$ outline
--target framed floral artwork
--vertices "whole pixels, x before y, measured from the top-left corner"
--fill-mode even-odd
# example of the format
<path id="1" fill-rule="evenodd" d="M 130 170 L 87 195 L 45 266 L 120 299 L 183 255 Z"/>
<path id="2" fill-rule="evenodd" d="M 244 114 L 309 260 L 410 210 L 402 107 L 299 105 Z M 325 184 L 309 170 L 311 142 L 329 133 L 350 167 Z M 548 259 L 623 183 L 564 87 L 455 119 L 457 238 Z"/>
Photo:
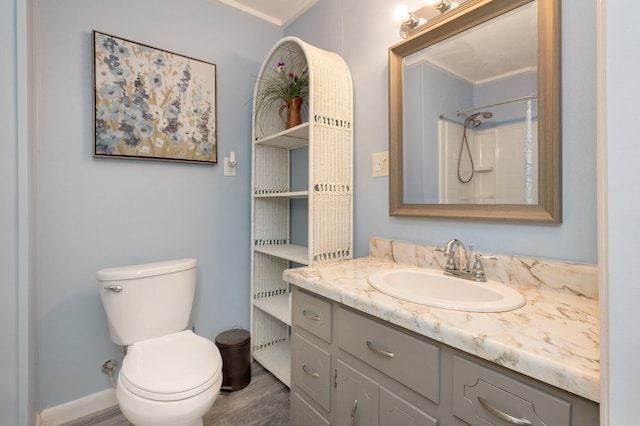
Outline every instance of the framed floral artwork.
<path id="1" fill-rule="evenodd" d="M 94 157 L 104 157 L 188 162 L 206 164 L 217 164 L 217 150 L 216 65 L 102 33 L 93 30 L 94 107 Z"/>

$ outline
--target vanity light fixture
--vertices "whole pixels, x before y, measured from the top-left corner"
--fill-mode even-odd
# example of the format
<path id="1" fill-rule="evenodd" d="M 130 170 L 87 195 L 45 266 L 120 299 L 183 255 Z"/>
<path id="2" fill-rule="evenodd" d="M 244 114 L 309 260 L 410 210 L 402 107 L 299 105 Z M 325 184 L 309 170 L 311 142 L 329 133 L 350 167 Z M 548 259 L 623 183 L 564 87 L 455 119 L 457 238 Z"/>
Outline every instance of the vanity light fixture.
<path id="1" fill-rule="evenodd" d="M 403 5 L 399 5 L 394 8 L 393 15 L 395 21 L 400 22 L 400 34 L 403 39 L 408 37 L 410 32 L 420 26 L 427 22 L 427 18 L 418 15 L 422 8 L 413 13 L 408 10 L 407 6 Z M 433 7 L 442 14 L 447 11 L 458 6 L 458 3 L 447 1 L 449 0 L 424 0 L 427 5 Z"/>
<path id="2" fill-rule="evenodd" d="M 443 13 L 458 5 L 455 3 L 453 3 L 446 0 L 425 0 L 425 3 L 430 6 L 432 6 L 437 9 L 440 13 Z"/>
<path id="3" fill-rule="evenodd" d="M 426 19 L 417 17 L 412 13 L 408 9 L 405 5 L 399 5 L 395 7 L 393 12 L 394 20 L 400 23 L 400 34 L 402 38 L 407 38 L 410 30 L 414 29 L 420 25 L 426 23 Z"/>

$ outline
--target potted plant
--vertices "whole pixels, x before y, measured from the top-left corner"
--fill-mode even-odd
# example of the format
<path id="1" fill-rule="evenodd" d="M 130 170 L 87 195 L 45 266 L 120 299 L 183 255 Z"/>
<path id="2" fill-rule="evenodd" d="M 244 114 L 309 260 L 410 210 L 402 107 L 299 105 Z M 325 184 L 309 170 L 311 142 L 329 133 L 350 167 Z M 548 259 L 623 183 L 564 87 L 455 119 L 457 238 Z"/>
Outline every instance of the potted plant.
<path id="1" fill-rule="evenodd" d="M 288 64 L 282 60 L 277 63 L 276 69 L 270 73 L 271 77 L 261 79 L 259 89 L 256 99 L 256 115 L 258 117 L 268 109 L 274 106 L 280 105 L 278 112 L 280 116 L 285 122 L 285 128 L 287 129 L 301 124 L 300 109 L 308 103 L 309 87 L 309 81 L 308 70 L 305 64 L 300 65 L 291 60 Z M 285 116 L 282 115 L 286 112 Z"/>

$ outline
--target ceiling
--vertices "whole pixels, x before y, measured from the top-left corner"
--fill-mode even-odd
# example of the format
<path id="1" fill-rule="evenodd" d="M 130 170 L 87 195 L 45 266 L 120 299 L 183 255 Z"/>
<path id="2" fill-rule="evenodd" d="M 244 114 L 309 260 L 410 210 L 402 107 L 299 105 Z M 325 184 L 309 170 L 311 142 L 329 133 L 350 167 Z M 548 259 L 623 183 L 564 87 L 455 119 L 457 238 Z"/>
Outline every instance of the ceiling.
<path id="1" fill-rule="evenodd" d="M 211 0 L 209 1 L 225 4 L 246 13 L 250 14 L 280 27 L 282 27 L 290 23 L 314 5 L 319 0 Z"/>
<path id="2" fill-rule="evenodd" d="M 535 72 L 537 68 L 537 11 L 536 2 L 532 2 L 431 46 L 407 58 L 407 63 L 425 61 L 442 70 L 474 84 L 481 84 L 525 72 Z"/>

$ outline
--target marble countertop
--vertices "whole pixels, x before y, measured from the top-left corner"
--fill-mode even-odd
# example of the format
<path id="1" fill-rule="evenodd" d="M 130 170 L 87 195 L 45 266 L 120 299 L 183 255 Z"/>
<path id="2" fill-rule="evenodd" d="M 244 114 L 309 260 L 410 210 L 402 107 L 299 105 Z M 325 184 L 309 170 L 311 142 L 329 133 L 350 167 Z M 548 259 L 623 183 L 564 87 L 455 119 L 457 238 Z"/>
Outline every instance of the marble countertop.
<path id="1" fill-rule="evenodd" d="M 579 295 L 536 287 L 514 287 L 526 297 L 526 305 L 514 311 L 498 313 L 471 313 L 424 306 L 396 299 L 379 292 L 368 284 L 367 277 L 370 273 L 384 269 L 408 266 L 383 258 L 370 256 L 351 260 L 287 270 L 283 273 L 285 280 L 299 287 L 417 333 L 596 402 L 600 399 L 599 309 L 598 301 Z"/>

